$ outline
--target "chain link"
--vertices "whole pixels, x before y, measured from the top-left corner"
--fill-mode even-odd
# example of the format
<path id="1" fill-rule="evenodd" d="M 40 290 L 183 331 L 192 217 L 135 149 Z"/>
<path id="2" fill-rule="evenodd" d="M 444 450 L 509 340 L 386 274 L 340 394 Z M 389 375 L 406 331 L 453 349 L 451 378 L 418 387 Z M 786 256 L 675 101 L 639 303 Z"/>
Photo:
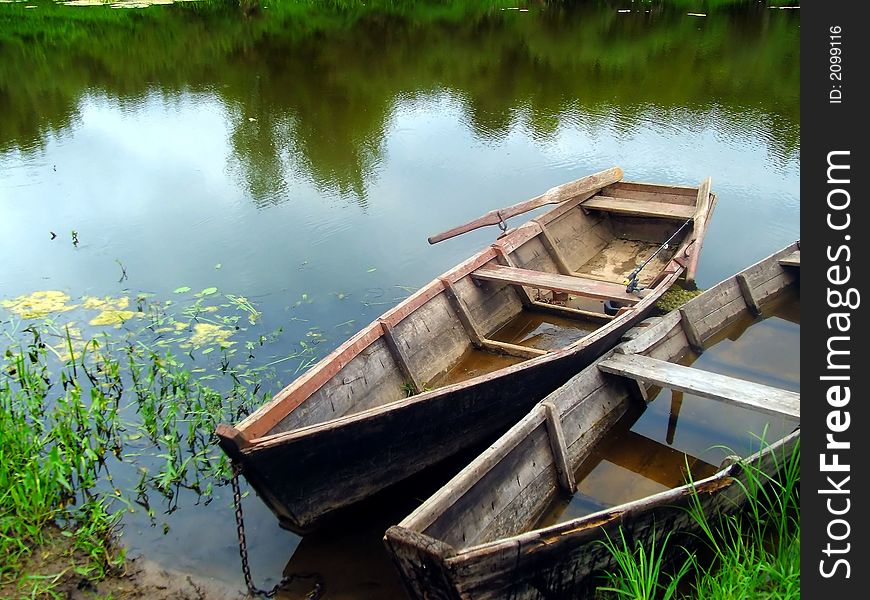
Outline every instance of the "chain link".
<path id="1" fill-rule="evenodd" d="M 318 600 L 323 593 L 324 585 L 319 575 L 315 574 L 292 574 L 284 577 L 270 590 L 265 590 L 255 587 L 250 569 L 242 509 L 239 476 L 242 471 L 242 464 L 232 461 L 232 477 L 231 482 L 241 561 L 243 574 L 246 586 L 250 595 L 270 598 L 274 597 L 279 590 L 295 579 L 315 579 L 312 590 L 305 595 L 305 600 Z"/>

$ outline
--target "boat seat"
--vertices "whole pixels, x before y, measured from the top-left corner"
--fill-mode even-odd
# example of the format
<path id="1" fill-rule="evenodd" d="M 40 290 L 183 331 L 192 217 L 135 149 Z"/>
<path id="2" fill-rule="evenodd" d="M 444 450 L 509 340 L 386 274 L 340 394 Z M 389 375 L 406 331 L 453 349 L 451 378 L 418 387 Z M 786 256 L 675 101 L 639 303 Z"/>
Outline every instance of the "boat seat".
<path id="1" fill-rule="evenodd" d="M 486 264 L 472 272 L 471 276 L 478 280 L 491 281 L 561 292 L 592 298 L 604 300 L 614 299 L 629 304 L 636 304 L 641 299 L 637 296 L 626 292 L 625 285 L 581 277 L 536 271 L 519 268 Z"/>
<path id="2" fill-rule="evenodd" d="M 579 204 L 583 209 L 603 211 L 642 217 L 655 217 L 683 221 L 693 218 L 696 210 L 695 205 L 687 205 L 663 202 L 597 195 Z"/>
<path id="3" fill-rule="evenodd" d="M 800 419 L 800 394 L 772 387 L 640 355 L 613 354 L 598 364 L 598 368 L 604 372 L 646 382 L 657 386 L 688 393 L 711 399 L 749 408 L 763 413 Z"/>

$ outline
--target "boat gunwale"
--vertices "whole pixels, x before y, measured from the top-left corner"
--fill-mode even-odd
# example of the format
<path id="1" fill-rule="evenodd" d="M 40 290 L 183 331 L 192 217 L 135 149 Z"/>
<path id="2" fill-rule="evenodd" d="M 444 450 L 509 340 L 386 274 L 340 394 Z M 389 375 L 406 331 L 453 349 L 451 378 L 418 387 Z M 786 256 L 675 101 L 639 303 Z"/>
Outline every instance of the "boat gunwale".
<path id="1" fill-rule="evenodd" d="M 795 430 L 758 451 L 727 466 L 707 477 L 652 494 L 580 517 L 496 540 L 460 549 L 451 546 L 452 554 L 445 558 L 445 563 L 450 566 L 494 553 L 505 547 L 516 546 L 534 542 L 539 538 L 547 536 L 559 536 L 567 534 L 580 534 L 593 528 L 603 526 L 623 517 L 634 509 L 666 505 L 670 502 L 696 492 L 705 492 L 716 491 L 730 485 L 735 478 L 735 471 L 742 469 L 742 464 L 751 464 L 776 451 L 800 436 L 800 425 Z M 409 529 L 421 535 L 427 536 L 444 544 L 444 542 L 414 529 Z M 401 523 L 397 526 L 404 528 Z"/>

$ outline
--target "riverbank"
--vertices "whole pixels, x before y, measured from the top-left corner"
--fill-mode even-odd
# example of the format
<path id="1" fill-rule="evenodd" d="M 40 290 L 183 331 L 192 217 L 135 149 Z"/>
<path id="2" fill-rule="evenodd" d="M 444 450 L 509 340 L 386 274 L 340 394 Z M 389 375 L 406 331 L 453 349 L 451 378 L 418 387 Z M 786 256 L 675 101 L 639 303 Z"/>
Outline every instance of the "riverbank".
<path id="1" fill-rule="evenodd" d="M 74 542 L 56 527 L 50 526 L 43 531 L 43 543 L 35 548 L 20 564 L 18 570 L 20 577 L 16 580 L 3 580 L 0 584 L 0 598 L 65 598 L 69 600 L 93 600 L 97 598 L 113 598 L 167 600 L 235 600 L 246 597 L 240 590 L 234 590 L 223 584 L 204 579 L 192 574 L 166 569 L 143 557 L 128 559 L 106 570 L 98 581 L 82 573 L 91 567 L 91 558 L 86 551 L 75 548 Z M 123 555 L 122 551 L 109 548 L 112 554 Z"/>

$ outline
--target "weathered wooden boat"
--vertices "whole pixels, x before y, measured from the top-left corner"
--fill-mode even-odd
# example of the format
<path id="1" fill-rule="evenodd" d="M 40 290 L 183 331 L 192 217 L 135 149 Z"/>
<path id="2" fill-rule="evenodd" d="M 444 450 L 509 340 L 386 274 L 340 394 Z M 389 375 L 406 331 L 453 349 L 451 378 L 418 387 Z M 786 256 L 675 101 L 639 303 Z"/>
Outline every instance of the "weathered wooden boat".
<path id="1" fill-rule="evenodd" d="M 664 317 L 655 317 L 632 329 L 623 341 L 536 405 L 526 416 L 398 525 L 388 529 L 384 539 L 411 597 L 423 599 L 584 598 L 595 580 L 590 575 L 617 567 L 601 539 L 619 539 L 619 528 L 632 543 L 657 541 L 670 532 L 691 531 L 694 522 L 685 509 L 695 493 L 707 513 L 735 511 L 743 498 L 744 464 L 749 461 L 771 475 L 799 441 L 799 394 L 677 364 L 679 360 L 697 353 L 739 319 L 759 313 L 790 286 L 799 286 L 799 246 L 795 243 L 717 285 Z M 785 435 L 744 459 L 726 459 L 720 468 L 680 455 L 669 467 L 655 471 L 664 490 L 610 506 L 593 505 L 588 514 L 550 525 L 542 516 L 553 502 L 576 493 L 578 477 L 588 472 L 588 462 L 627 413 L 644 408 L 655 387 L 677 390 L 775 415 Z M 648 440 L 639 448 L 637 463 L 666 462 L 661 456 L 674 449 Z M 611 458 L 620 469 L 635 470 L 624 458 L 627 439 L 621 437 Z M 692 480 L 680 471 L 690 466 Z"/>
<path id="2" fill-rule="evenodd" d="M 220 445 L 284 527 L 300 534 L 315 528 L 329 515 L 462 450 L 494 439 L 524 415 L 534 404 L 618 341 L 619 337 L 645 316 L 661 295 L 682 275 L 692 279 L 714 199 L 709 178 L 696 188 L 621 182 L 622 170 L 615 167 L 554 188 L 541 195 L 430 239 L 431 243 L 483 225 L 498 224 L 504 231 L 506 218 L 549 204 L 557 206 L 526 223 L 503 234 L 497 242 L 428 284 L 362 330 L 235 426 L 223 424 L 216 429 Z"/>

